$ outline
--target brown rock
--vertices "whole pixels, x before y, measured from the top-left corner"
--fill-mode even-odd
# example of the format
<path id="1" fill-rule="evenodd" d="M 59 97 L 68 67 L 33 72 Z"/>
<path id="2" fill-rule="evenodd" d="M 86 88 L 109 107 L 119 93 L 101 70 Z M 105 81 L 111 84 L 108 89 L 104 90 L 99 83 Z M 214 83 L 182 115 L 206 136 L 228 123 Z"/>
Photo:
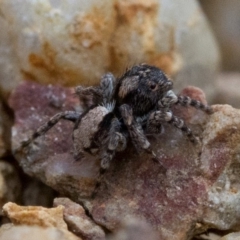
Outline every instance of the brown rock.
<path id="1" fill-rule="evenodd" d="M 17 225 L 30 225 L 30 226 L 34 225 L 42 227 L 54 227 L 62 229 L 67 229 L 67 226 L 63 219 L 63 206 L 57 206 L 59 207 L 49 209 L 41 207 L 33 206 L 28 206 L 26 207 L 22 206 L 9 202 L 3 206 L 3 212 L 12 222 L 13 223 Z"/>
<path id="2" fill-rule="evenodd" d="M 152 155 L 145 153 L 137 154 L 135 149 L 129 144 L 127 150 L 117 154 L 109 169 L 104 175 L 103 179 L 94 199 L 89 198 L 94 188 L 99 171 L 99 160 L 93 157 L 76 162 L 74 160 L 72 150 L 72 123 L 62 123 L 46 134 L 45 138 L 40 138 L 25 152 L 16 156 L 25 171 L 29 174 L 37 177 L 58 191 L 69 196 L 77 202 L 83 203 L 95 222 L 109 230 L 115 232 L 124 220 L 130 218 L 137 218 L 147 222 L 152 228 L 157 230 L 160 239 L 182 240 L 187 239 L 209 228 L 224 229 L 239 229 L 240 216 L 239 205 L 239 149 L 238 145 L 240 136 L 240 115 L 239 111 L 228 106 L 214 106 L 215 113 L 209 116 L 196 109 L 177 106 L 173 109 L 175 114 L 183 118 L 200 140 L 200 144 L 194 145 L 177 129 L 167 124 L 163 124 L 164 130 L 160 135 L 148 137 L 157 156 L 157 162 L 153 160 Z M 28 128 L 35 129 L 41 123 L 39 119 L 43 120 L 57 112 L 63 110 L 54 108 L 44 100 L 39 101 L 45 93 L 43 87 L 35 86 L 38 95 L 29 95 L 28 100 L 37 111 L 30 112 L 20 107 L 26 102 L 21 93 L 29 92 L 29 84 L 25 84 L 15 92 L 11 99 L 11 105 L 16 114 L 16 122 L 14 128 L 15 133 L 13 140 L 16 147 Z M 205 102 L 203 93 L 197 88 L 190 87 L 183 90 L 183 93 Z M 70 105 L 69 96 L 70 91 L 66 88 L 66 103 Z"/>
<path id="3" fill-rule="evenodd" d="M 94 223 L 92 219 L 91 219 L 87 216 L 83 207 L 67 198 L 56 198 L 54 201 L 54 206 L 58 206 L 60 205 L 64 206 L 63 215 L 64 213 L 64 219 L 67 224 L 70 231 L 86 240 L 104 240 L 105 238 L 105 234 L 102 228 Z"/>
<path id="4" fill-rule="evenodd" d="M 240 230 L 240 208 L 239 204 L 240 198 L 240 180 L 239 176 L 240 170 L 240 156 L 239 152 L 240 132 L 240 110 L 237 110 L 228 105 L 215 105 L 214 108 L 215 112 L 206 125 L 204 133 L 202 154 L 201 157 L 201 168 L 206 179 L 210 184 L 207 194 L 207 198 L 206 205 L 204 209 L 203 222 L 209 227 L 224 230 Z"/>
<path id="5" fill-rule="evenodd" d="M 63 194 L 67 194 L 66 189 L 71 188 L 71 193 L 75 192 L 75 197 L 79 196 L 79 186 L 81 190 L 81 196 L 89 196 L 94 188 L 95 184 L 94 176 L 98 175 L 98 166 L 95 162 L 88 159 L 82 162 L 77 162 L 73 159 L 72 152 L 73 145 L 72 140 L 73 123 L 68 121 L 61 121 L 53 128 L 42 138 L 38 138 L 32 146 L 29 156 L 29 161 L 24 161 L 19 163 L 24 165 L 23 169 L 29 175 L 37 177 L 49 186 L 56 185 L 53 188 Z M 12 131 L 13 140 L 12 147 L 14 149 L 19 146 L 20 142 L 28 136 L 32 134 L 34 130 L 58 112 L 66 110 L 80 110 L 78 99 L 73 97 L 73 89 L 40 85 L 31 83 L 25 83 L 18 87 L 16 91 L 12 96 L 10 100 L 10 105 L 15 109 L 20 109 L 15 112 L 16 124 Z M 40 152 L 39 149 L 46 149 Z"/>

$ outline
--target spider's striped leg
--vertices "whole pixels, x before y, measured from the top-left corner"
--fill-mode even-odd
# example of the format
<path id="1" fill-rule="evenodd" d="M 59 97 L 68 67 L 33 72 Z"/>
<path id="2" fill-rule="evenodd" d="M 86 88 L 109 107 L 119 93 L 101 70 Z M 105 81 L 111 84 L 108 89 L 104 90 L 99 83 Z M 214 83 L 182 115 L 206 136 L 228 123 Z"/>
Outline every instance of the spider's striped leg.
<path id="1" fill-rule="evenodd" d="M 21 143 L 20 147 L 15 150 L 15 152 L 17 152 L 26 147 L 30 144 L 38 137 L 42 135 L 43 135 L 62 119 L 69 120 L 74 122 L 78 121 L 77 120 L 81 115 L 81 113 L 73 111 L 64 111 L 66 112 L 62 112 L 58 113 L 49 119 L 49 121 L 48 121 L 37 129 L 29 138 Z"/>
<path id="2" fill-rule="evenodd" d="M 199 109 L 203 111 L 204 111 L 209 114 L 213 113 L 213 111 L 211 107 L 207 105 L 206 105 L 199 101 L 194 99 L 189 98 L 191 97 L 185 96 L 178 96 L 178 102 L 177 100 L 176 104 L 179 104 L 183 106 L 191 106 L 197 109 Z"/>
<path id="3" fill-rule="evenodd" d="M 157 126 L 163 123 L 163 122 L 167 122 L 172 125 L 179 129 L 186 134 L 190 141 L 195 143 L 198 142 L 197 138 L 196 138 L 189 127 L 185 124 L 184 120 L 173 115 L 171 111 L 163 111 L 159 110 L 154 112 L 149 116 L 148 123 L 150 125 Z"/>

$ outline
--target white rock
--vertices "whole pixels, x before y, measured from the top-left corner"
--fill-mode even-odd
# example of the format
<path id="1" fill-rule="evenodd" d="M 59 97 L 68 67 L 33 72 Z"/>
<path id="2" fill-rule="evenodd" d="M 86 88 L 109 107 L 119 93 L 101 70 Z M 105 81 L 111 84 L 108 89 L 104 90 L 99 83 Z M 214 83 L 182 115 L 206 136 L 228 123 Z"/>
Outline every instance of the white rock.
<path id="1" fill-rule="evenodd" d="M 210 95 L 213 83 L 213 77 L 218 65 L 219 58 L 218 49 L 199 6 L 196 1 L 190 0 L 164 0 L 160 1 L 154 0 L 145 1 L 141 0 L 119 0 L 115 1 L 107 0 L 98 1 L 94 0 L 89 1 L 61 0 L 27 0 L 23 1 L 9 0 L 2 0 L 0 7 L 0 24 L 1 28 L 0 43 L 0 86 L 6 94 L 24 78 L 33 79 L 42 83 L 58 83 L 67 85 L 84 84 L 93 84 L 99 81 L 100 76 L 108 70 L 118 74 L 122 73 L 127 66 L 141 62 L 146 62 L 162 68 L 170 75 L 176 75 L 177 88 L 190 84 L 202 87 Z"/>

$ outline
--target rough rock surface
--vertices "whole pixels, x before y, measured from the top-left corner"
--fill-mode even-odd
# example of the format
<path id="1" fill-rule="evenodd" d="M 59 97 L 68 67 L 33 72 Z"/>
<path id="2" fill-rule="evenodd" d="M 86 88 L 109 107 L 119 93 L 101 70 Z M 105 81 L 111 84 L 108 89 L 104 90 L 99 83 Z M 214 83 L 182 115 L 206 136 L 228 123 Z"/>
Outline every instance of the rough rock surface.
<path id="1" fill-rule="evenodd" d="M 66 122 L 61 123 L 47 133 L 45 137 L 41 137 L 25 151 L 18 153 L 16 157 L 26 173 L 35 176 L 56 190 L 76 201 L 83 204 L 95 222 L 114 232 L 125 218 L 139 218 L 146 222 L 157 231 L 161 239 L 182 240 L 187 239 L 209 228 L 213 228 L 222 230 L 239 229 L 240 217 L 239 203 L 240 199 L 239 159 L 240 121 L 240 111 L 226 105 L 214 106 L 214 114 L 208 115 L 196 109 L 176 106 L 173 110 L 177 116 L 184 118 L 186 122 L 199 137 L 200 141 L 199 145 L 194 145 L 178 130 L 166 124 L 162 134 L 148 137 L 157 156 L 157 161 L 153 160 L 152 156 L 146 153 L 137 154 L 135 149 L 130 144 L 125 152 L 117 154 L 109 169 L 105 174 L 95 197 L 91 200 L 90 196 L 94 188 L 99 171 L 99 161 L 96 157 L 86 158 L 76 162 L 73 157 L 71 136 L 73 124 Z M 10 103 L 15 113 L 16 121 L 13 130 L 13 148 L 19 145 L 20 141 L 28 135 L 50 116 L 63 109 L 51 105 L 51 101 L 44 98 L 50 88 L 26 83 L 18 88 L 10 99 Z M 65 91 L 66 103 L 64 108 L 76 105 L 69 95 L 72 92 L 68 89 L 54 90 L 52 97 L 57 98 Z M 188 87 L 181 92 L 204 102 L 204 94 L 198 88 Z M 34 87 L 37 94 L 26 94 Z"/>
<path id="2" fill-rule="evenodd" d="M 211 120 L 207 123 L 204 134 L 203 145 L 203 149 L 201 157 L 201 168 L 205 177 L 212 183 L 211 187 L 208 191 L 208 197 L 207 206 L 204 211 L 203 220 L 205 224 L 212 228 L 216 228 L 222 230 L 240 230 L 240 207 L 239 203 L 240 199 L 240 181 L 239 177 L 240 169 L 240 121 L 240 110 L 234 110 L 230 105 L 216 105 L 214 109 L 216 112 L 212 115 Z"/>
<path id="3" fill-rule="evenodd" d="M 43 83 L 57 83 L 66 85 L 85 84 L 91 85 L 99 81 L 100 77 L 107 71 L 111 71 L 119 75 L 130 65 L 143 62 L 147 62 L 162 68 L 171 76 L 176 75 L 175 79 L 180 88 L 188 83 L 203 88 L 210 96 L 213 84 L 212 80 L 218 65 L 219 59 L 218 48 L 199 5 L 196 0 L 164 0 L 160 1 L 154 0 L 129 0 L 76 1 L 42 0 L 18 2 L 14 0 L 2 0 L 0 7 L 0 23 L 1 27 L 0 44 L 0 89 L 5 95 L 17 85 L 21 79 L 30 79 Z"/>
<path id="4" fill-rule="evenodd" d="M 25 234 L 31 234 L 31 231 L 34 235 L 38 234 L 42 235 L 51 236 L 51 234 L 56 235 L 62 235 L 63 239 L 81 240 L 77 237 L 75 235 L 68 231 L 67 226 L 63 219 L 63 206 L 57 206 L 59 207 L 49 209 L 41 207 L 29 206 L 25 207 L 17 205 L 13 203 L 9 202 L 3 206 L 3 212 L 11 221 L 15 225 L 33 226 L 37 226 L 37 228 L 20 228 L 21 230 L 19 232 L 17 228 L 13 228 L 13 233 L 6 233 L 13 237 L 15 232 L 16 235 L 18 231 L 18 235 Z M 42 228 L 47 231 L 42 231 L 41 227 Z M 54 238 L 49 239 L 56 239 L 56 237 L 52 237 Z M 11 232 L 11 227 L 10 230 Z"/>
<path id="5" fill-rule="evenodd" d="M 86 240 L 104 240 L 105 238 L 105 234 L 102 228 L 95 223 L 94 223 L 92 219 L 87 216 L 83 207 L 67 198 L 56 198 L 54 201 L 54 206 L 64 206 L 63 215 L 64 215 L 64 219 L 67 224 L 70 231 Z"/>
<path id="6" fill-rule="evenodd" d="M 30 161 L 20 161 L 20 163 L 27 174 L 34 176 L 63 194 L 68 195 L 66 189 L 71 188 L 71 195 L 75 192 L 75 199 L 79 194 L 79 187 L 81 190 L 81 196 L 89 196 L 95 186 L 95 177 L 98 173 L 97 163 L 88 159 L 84 162 L 77 162 L 73 159 L 72 152 L 72 134 L 74 123 L 66 121 L 61 121 L 47 134 L 42 138 L 37 139 L 30 149 Z M 52 116 L 56 113 L 65 110 L 80 110 L 78 99 L 73 94 L 73 89 L 65 89 L 60 87 L 44 86 L 32 83 L 25 83 L 18 88 L 10 100 L 10 105 L 15 108 L 21 111 L 15 111 L 16 125 L 12 128 L 13 142 L 12 149 L 15 149 L 19 144 L 21 140 L 25 139 L 34 132 L 36 128 L 47 121 Z M 84 169 L 84 171 L 79 171 L 79 169 Z M 20 128 L 16 126 L 21 126 Z"/>

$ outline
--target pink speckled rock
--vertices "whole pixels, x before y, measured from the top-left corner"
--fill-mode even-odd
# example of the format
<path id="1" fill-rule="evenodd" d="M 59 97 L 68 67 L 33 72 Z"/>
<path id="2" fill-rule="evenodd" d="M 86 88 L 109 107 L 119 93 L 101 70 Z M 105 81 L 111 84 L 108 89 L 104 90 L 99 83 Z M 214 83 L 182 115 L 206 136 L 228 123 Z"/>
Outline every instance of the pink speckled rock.
<path id="1" fill-rule="evenodd" d="M 23 155 L 18 157 L 20 163 L 27 174 L 34 176 L 63 194 L 68 194 L 67 189 L 72 188 L 71 193 L 75 192 L 76 197 L 79 196 L 79 189 L 82 197 L 90 194 L 95 185 L 94 177 L 97 175 L 98 171 L 95 166 L 95 162 L 89 160 L 77 162 L 73 159 L 72 152 L 72 134 L 74 123 L 66 121 L 61 121 L 42 138 L 38 138 L 28 150 L 27 159 Z M 10 99 L 10 104 L 15 111 L 15 117 L 16 121 L 12 131 L 13 140 L 12 147 L 14 150 L 19 145 L 21 141 L 31 135 L 36 128 L 45 122 L 56 113 L 65 110 L 81 110 L 78 100 L 74 95 L 73 89 L 67 88 L 49 86 L 43 86 L 36 84 L 26 82 L 18 87 Z"/>
<path id="2" fill-rule="evenodd" d="M 64 207 L 63 211 L 63 215 L 64 219 L 68 226 L 69 230 L 73 232 L 76 235 L 81 237 L 85 240 L 105 240 L 105 234 L 102 228 L 95 223 L 94 222 L 91 218 L 87 216 L 83 207 L 67 198 L 57 198 L 55 199 L 54 200 L 54 206 L 62 206 Z"/>
<path id="3" fill-rule="evenodd" d="M 240 111 L 227 106 L 214 106 L 215 113 L 209 116 L 199 110 L 177 106 L 173 110 L 177 116 L 184 118 L 186 122 L 199 137 L 200 141 L 199 145 L 194 145 L 178 130 L 165 123 L 163 134 L 148 137 L 157 156 L 157 161 L 153 160 L 152 156 L 146 153 L 137 154 L 135 149 L 129 144 L 125 151 L 117 154 L 109 169 L 106 173 L 94 199 L 90 197 L 96 183 L 100 167 L 98 158 L 91 156 L 77 162 L 73 159 L 73 145 L 71 136 L 74 123 L 63 121 L 47 133 L 45 137 L 40 138 L 24 152 L 15 156 L 23 168 L 25 172 L 38 178 L 56 190 L 76 201 L 83 204 L 95 222 L 109 230 L 114 232 L 125 219 L 133 218 L 145 220 L 152 228 L 157 230 L 160 239 L 168 240 L 184 240 L 211 227 L 218 229 L 236 229 L 240 220 L 240 210 L 237 203 L 240 199 L 239 193 L 240 179 L 234 169 L 239 169 L 238 153 L 240 134 Z M 47 87 L 25 83 L 12 94 L 10 104 L 15 113 L 16 121 L 13 130 L 13 149 L 18 146 L 20 142 L 43 122 L 57 112 L 67 109 L 71 110 L 78 106 L 77 101 L 72 98 L 72 90 L 56 87 Z M 205 102 L 204 94 L 198 88 L 189 87 L 182 90 L 185 94 Z M 232 208 L 226 203 L 225 198 L 234 193 L 234 198 Z M 58 103 L 59 98 L 66 104 L 52 104 L 52 99 Z M 219 197 L 219 183 L 221 188 L 221 193 L 224 197 Z M 221 213 L 220 205 L 226 212 Z"/>

